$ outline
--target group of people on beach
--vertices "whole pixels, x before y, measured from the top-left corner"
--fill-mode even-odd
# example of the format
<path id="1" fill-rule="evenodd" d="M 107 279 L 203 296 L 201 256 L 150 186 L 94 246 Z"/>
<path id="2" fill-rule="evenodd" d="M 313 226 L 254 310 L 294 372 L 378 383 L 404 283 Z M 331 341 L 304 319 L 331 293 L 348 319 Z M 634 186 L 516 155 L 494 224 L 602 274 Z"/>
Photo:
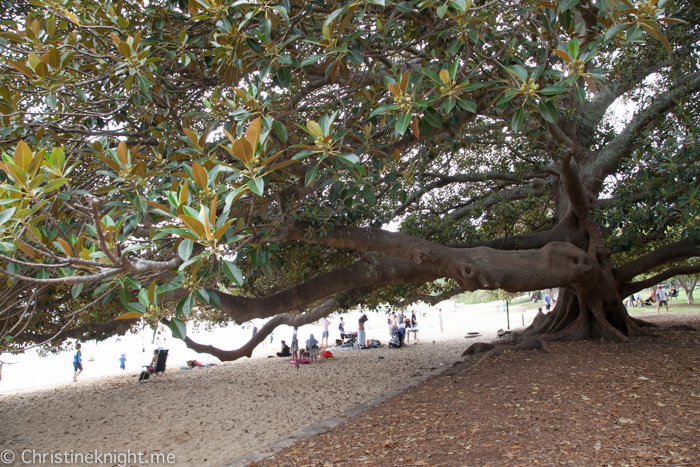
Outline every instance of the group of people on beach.
<path id="1" fill-rule="evenodd" d="M 318 342 L 312 333 L 306 341 L 306 347 L 300 349 L 297 334 L 296 328 L 292 336 L 291 347 L 289 347 L 283 339 L 281 342 L 281 351 L 276 353 L 278 357 L 290 357 L 294 359 L 309 359 L 314 362 L 317 358 L 319 349 L 321 348 L 319 341 Z"/>
<path id="2" fill-rule="evenodd" d="M 410 319 L 400 310 L 398 314 L 392 311 L 388 317 L 388 324 L 390 337 L 397 330 L 401 335 L 403 340 L 407 343 L 410 341 L 410 334 L 413 333 L 415 342 L 417 342 L 418 330 L 419 332 L 416 314 L 415 310 L 412 310 Z M 442 316 L 441 311 L 439 311 L 441 330 L 442 332 Z"/>

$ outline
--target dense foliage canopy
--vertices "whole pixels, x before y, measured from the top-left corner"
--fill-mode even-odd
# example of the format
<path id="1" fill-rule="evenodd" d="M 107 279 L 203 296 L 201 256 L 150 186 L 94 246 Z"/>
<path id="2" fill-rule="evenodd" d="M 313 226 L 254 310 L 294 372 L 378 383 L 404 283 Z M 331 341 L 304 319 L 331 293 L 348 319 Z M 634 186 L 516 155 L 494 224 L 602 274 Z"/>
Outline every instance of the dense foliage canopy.
<path id="1" fill-rule="evenodd" d="M 699 255 L 698 48 L 700 9 L 694 2 L 655 0 L 409 0 L 292 1 L 206 0 L 119 1 L 33 0 L 0 3 L 0 148 L 3 152 L 0 167 L 0 274 L 7 285 L 0 293 L 0 328 L 5 347 L 17 350 L 33 344 L 59 346 L 68 339 L 100 339 L 148 323 L 164 322 L 191 347 L 229 360 L 250 354 L 256 339 L 237 351 L 222 351 L 186 339 L 187 323 L 222 323 L 274 316 L 257 339 L 281 323 L 298 326 L 356 303 L 405 302 L 431 293 L 443 296 L 477 288 L 523 291 L 565 286 L 572 298 L 560 300 L 556 320 L 540 331 L 555 338 L 597 336 L 620 341 L 641 331 L 621 307 L 621 297 L 672 274 L 698 272 L 685 260 Z M 645 282 L 632 279 L 651 270 L 662 273 Z"/>

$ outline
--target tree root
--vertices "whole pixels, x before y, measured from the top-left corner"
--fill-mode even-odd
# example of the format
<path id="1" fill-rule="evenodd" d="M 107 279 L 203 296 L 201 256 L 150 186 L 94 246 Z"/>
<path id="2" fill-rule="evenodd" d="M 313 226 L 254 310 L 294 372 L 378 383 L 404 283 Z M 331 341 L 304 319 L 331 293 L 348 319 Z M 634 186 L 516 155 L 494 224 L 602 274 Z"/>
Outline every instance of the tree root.
<path id="1" fill-rule="evenodd" d="M 640 327 L 643 328 L 645 327 L 658 328 L 659 326 L 653 323 L 636 318 L 632 317 L 630 317 L 631 320 Z"/>
<path id="2" fill-rule="evenodd" d="M 493 344 L 477 342 L 471 345 L 465 350 L 461 356 L 463 357 L 492 350 L 498 346 Z"/>
<path id="3" fill-rule="evenodd" d="M 699 329 L 693 326 L 687 325 L 676 325 L 668 327 L 662 329 L 665 331 L 674 330 L 683 330 L 696 332 L 700 330 Z"/>
<path id="4" fill-rule="evenodd" d="M 471 345 L 461 356 L 467 356 L 485 352 L 477 361 L 469 365 L 470 368 L 476 367 L 488 359 L 499 355 L 506 351 L 531 350 L 540 350 L 546 353 L 549 353 L 547 342 L 543 336 L 540 336 L 527 339 L 515 345 L 497 345 L 485 343 L 476 343 Z M 451 376 L 455 374 L 455 369 L 444 374 L 444 376 Z M 454 365 L 455 366 L 470 362 L 456 362 Z"/>

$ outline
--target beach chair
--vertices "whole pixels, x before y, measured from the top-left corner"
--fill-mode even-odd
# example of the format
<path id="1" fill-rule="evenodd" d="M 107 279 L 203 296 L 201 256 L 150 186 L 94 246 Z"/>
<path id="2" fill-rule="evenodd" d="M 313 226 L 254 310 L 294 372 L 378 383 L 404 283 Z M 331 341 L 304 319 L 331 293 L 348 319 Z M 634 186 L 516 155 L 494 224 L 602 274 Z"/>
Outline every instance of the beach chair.
<path id="1" fill-rule="evenodd" d="M 156 376 L 162 375 L 166 377 L 168 381 L 168 377 L 166 373 L 166 364 L 169 350 L 159 350 L 158 356 L 155 367 L 154 367 L 152 373 L 150 370 L 148 365 L 143 365 L 143 370 L 140 375 L 138 381 L 139 385 L 143 380 L 147 380 L 152 375 L 154 380 Z"/>

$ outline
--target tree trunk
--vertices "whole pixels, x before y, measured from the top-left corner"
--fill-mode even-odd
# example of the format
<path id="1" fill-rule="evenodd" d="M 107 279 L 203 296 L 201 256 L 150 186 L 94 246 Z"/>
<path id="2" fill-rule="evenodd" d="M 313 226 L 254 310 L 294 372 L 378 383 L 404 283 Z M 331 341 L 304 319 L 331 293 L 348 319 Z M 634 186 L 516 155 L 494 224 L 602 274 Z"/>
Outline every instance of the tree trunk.
<path id="1" fill-rule="evenodd" d="M 693 296 L 693 292 L 696 284 L 697 284 L 697 277 L 683 277 L 679 276 L 675 278 L 683 288 L 686 294 L 688 304 L 694 305 L 695 303 Z"/>
<path id="2" fill-rule="evenodd" d="M 624 305 L 609 265 L 606 260 L 598 264 L 597 280 L 584 284 L 579 284 L 560 288 L 560 294 L 555 308 L 542 319 L 534 321 L 532 325 L 523 331 L 514 335 L 513 339 L 518 343 L 531 338 L 541 338 L 547 341 L 557 341 L 587 339 L 600 339 L 611 342 L 628 342 L 629 338 L 649 334 L 641 328 L 641 323 L 630 317 Z"/>

